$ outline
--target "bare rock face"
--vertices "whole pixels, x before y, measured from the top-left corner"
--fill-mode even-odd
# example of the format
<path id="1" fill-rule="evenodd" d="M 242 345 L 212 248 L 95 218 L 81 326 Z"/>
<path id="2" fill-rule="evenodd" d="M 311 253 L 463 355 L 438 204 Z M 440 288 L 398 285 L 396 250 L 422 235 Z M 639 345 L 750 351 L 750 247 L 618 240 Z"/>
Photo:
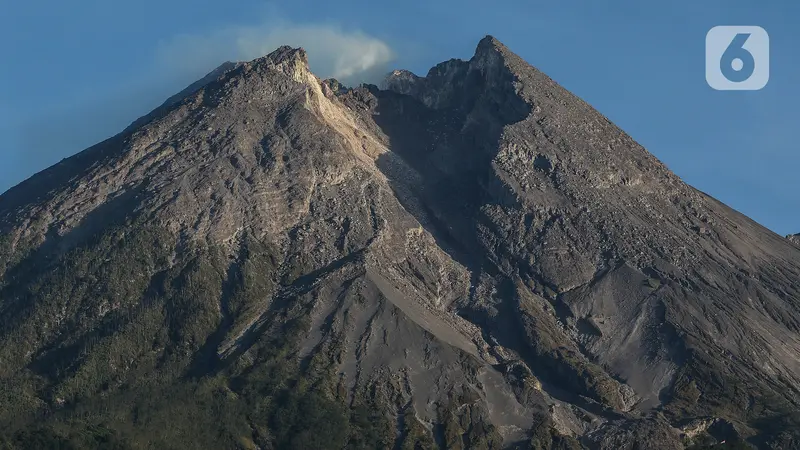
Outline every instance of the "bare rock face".
<path id="1" fill-rule="evenodd" d="M 791 235 L 787 236 L 787 239 L 791 242 L 792 242 L 796 244 L 800 244 L 800 234 L 794 234 L 796 235 Z"/>
<path id="2" fill-rule="evenodd" d="M 741 440 L 762 448 L 797 448 L 800 401 L 800 249 L 682 181 L 606 118 L 488 36 L 470 61 L 452 60 L 434 67 L 425 77 L 395 70 L 382 85 L 348 89 L 310 73 L 304 50 L 285 47 L 251 62 L 224 65 L 121 133 L 39 174 L 0 197 L 0 405 L 0 420 L 10 442 L 25 442 L 34 434 L 91 448 L 91 435 L 133 446 L 212 448 L 683 448 L 688 445 Z"/>

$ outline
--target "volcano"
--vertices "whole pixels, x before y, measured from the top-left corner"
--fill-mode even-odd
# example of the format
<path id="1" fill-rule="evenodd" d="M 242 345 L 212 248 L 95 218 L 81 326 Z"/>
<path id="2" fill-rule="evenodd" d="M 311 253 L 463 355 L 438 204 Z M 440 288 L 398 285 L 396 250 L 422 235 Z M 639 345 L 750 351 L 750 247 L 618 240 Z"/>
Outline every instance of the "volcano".
<path id="1" fill-rule="evenodd" d="M 391 449 L 684 449 L 720 444 L 769 449 L 800 449 L 800 248 L 686 183 L 601 114 L 488 35 L 468 61 L 454 59 L 434 66 L 424 78 L 398 69 L 381 84 L 349 88 L 311 73 L 304 50 L 284 47 L 254 61 L 225 64 L 119 134 L 49 168 L 0 196 L 0 448 Z"/>

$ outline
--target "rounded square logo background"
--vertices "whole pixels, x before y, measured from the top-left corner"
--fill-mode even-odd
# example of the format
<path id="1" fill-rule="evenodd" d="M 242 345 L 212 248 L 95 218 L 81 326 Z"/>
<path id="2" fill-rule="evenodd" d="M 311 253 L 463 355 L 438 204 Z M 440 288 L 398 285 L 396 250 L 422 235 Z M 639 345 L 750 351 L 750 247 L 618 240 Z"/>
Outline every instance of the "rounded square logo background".
<path id="1" fill-rule="evenodd" d="M 759 90 L 767 85 L 769 78 L 769 35 L 763 28 L 756 26 L 718 26 L 711 29 L 706 36 L 706 82 L 715 90 Z M 737 76 L 736 68 L 731 69 L 721 66 L 732 62 L 728 56 L 729 55 L 735 59 L 741 56 L 747 58 L 749 53 L 752 57 L 752 73 L 744 80 L 729 79 L 732 73 Z M 744 70 L 749 71 L 745 60 Z M 742 64 L 742 59 L 737 59 L 738 63 Z M 729 69 L 727 77 L 724 69 Z M 744 42 L 745 36 L 740 35 L 749 35 Z"/>

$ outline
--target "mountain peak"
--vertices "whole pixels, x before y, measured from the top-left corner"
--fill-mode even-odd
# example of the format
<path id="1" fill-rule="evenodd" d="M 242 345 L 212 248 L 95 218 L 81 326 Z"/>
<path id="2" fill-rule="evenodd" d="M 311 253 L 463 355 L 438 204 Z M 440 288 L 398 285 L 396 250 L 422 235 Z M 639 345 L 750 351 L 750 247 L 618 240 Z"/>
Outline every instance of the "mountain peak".
<path id="1" fill-rule="evenodd" d="M 486 94 L 502 103 L 498 96 L 505 96 L 512 103 L 501 108 L 520 110 L 520 97 L 514 93 L 514 75 L 511 71 L 512 67 L 518 66 L 521 59 L 508 49 L 499 41 L 490 35 L 480 41 L 473 56 L 469 60 L 451 59 L 438 64 L 430 69 L 425 77 L 420 77 L 407 70 L 395 70 L 388 75 L 383 84 L 384 89 L 417 98 L 427 106 L 436 109 L 459 108 L 465 107 L 478 96 Z"/>
<path id="2" fill-rule="evenodd" d="M 300 47 L 295 48 L 287 45 L 283 45 L 266 55 L 264 58 L 269 59 L 274 64 L 280 64 L 292 61 L 307 65 L 308 63 L 308 59 L 307 54 L 304 48 Z"/>
<path id="3" fill-rule="evenodd" d="M 301 82 L 305 79 L 310 72 L 308 57 L 307 52 L 302 47 L 296 48 L 284 45 L 265 56 L 257 59 L 251 62 L 254 67 L 262 65 L 266 65 L 271 68 L 280 71 L 294 79 Z"/>
<path id="4" fill-rule="evenodd" d="M 490 51 L 500 51 L 507 50 L 507 47 L 500 41 L 492 35 L 487 35 L 480 40 L 477 46 L 476 50 L 476 54 L 485 52 Z"/>

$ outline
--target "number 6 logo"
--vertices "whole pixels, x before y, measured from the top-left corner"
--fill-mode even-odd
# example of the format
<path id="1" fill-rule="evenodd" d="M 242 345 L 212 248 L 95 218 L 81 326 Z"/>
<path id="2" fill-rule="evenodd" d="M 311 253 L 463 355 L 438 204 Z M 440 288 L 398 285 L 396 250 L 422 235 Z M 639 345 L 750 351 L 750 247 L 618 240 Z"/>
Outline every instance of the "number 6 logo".
<path id="1" fill-rule="evenodd" d="M 711 87 L 717 90 L 759 90 L 766 86 L 769 79 L 769 36 L 763 28 L 755 26 L 719 26 L 711 29 L 706 36 L 706 80 Z"/>

